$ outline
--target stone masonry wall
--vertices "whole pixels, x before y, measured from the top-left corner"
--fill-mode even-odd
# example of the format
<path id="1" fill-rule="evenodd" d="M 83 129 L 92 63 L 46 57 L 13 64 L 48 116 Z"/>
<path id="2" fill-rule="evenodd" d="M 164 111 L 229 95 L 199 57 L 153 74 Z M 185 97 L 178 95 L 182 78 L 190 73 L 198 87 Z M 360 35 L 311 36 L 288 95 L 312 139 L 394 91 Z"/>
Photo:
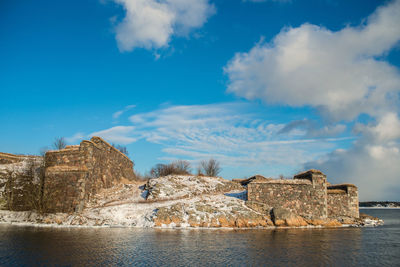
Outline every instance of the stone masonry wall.
<path id="1" fill-rule="evenodd" d="M 327 200 L 327 179 L 325 174 L 318 170 L 311 169 L 305 172 L 295 175 L 294 178 L 295 180 L 298 179 L 308 180 L 312 182 L 312 186 L 314 190 L 311 190 L 311 202 L 310 204 L 313 210 L 313 214 L 315 215 L 315 218 L 319 218 L 324 219 L 328 217 Z"/>
<path id="2" fill-rule="evenodd" d="M 89 141 L 86 140 L 81 142 L 80 146 L 71 146 L 59 151 L 51 151 L 47 152 L 45 157 L 46 167 L 43 202 L 47 212 L 78 212 L 83 209 L 85 203 L 92 195 L 97 193 L 101 188 L 109 188 L 125 179 L 130 180 L 135 179 L 133 168 L 133 162 L 125 155 L 116 149 L 99 137 L 94 137 Z"/>
<path id="3" fill-rule="evenodd" d="M 53 151 L 48 151 L 45 155 L 45 177 L 43 189 L 44 190 L 42 203 L 43 207 L 46 212 L 70 212 L 75 211 L 84 200 L 84 195 L 82 198 L 84 184 L 86 183 L 86 178 L 88 175 L 88 171 L 85 165 L 85 154 L 80 149 L 80 147 L 66 147 L 65 149 Z"/>
<path id="4" fill-rule="evenodd" d="M 37 209 L 39 208 L 41 195 L 41 187 L 43 176 L 43 158 L 38 156 L 22 156 L 3 153 L 0 153 L 0 209 L 6 209 L 19 211 Z"/>
<path id="5" fill-rule="evenodd" d="M 49 212 L 72 212 L 79 211 L 85 202 L 85 197 L 86 197 L 84 188 L 87 180 L 88 172 L 72 168 L 67 169 L 55 168 L 50 169 L 46 169 L 46 175 L 44 187 L 43 200 L 42 200 L 44 211 Z"/>
<path id="6" fill-rule="evenodd" d="M 122 179 L 130 180 L 134 180 L 135 176 L 133 170 L 133 162 L 124 154 L 106 142 L 102 139 L 98 137 L 94 137 L 90 140 L 96 145 L 93 148 L 92 161 L 91 178 L 93 182 L 95 190 L 99 188 L 109 188 L 116 184 L 120 183 Z M 89 165 L 87 169 L 90 169 Z"/>
<path id="7" fill-rule="evenodd" d="M 328 199 L 327 197 L 328 204 L 328 216 L 334 218 L 341 217 L 346 216 L 344 217 L 349 217 L 358 218 L 359 216 L 358 196 L 358 192 L 357 188 L 353 185 L 349 185 L 334 185 L 328 187 Z"/>
<path id="8" fill-rule="evenodd" d="M 34 156 L 21 156 L 4 153 L 0 153 L 0 209 L 19 210 L 37 210 L 42 209 L 47 212 L 73 212 L 82 210 L 87 200 L 101 189 L 111 187 L 125 179 L 130 180 L 135 179 L 133 168 L 133 162 L 125 155 L 99 137 L 94 137 L 89 141 L 83 141 L 77 146 L 68 146 L 64 149 L 55 151 L 48 151 L 44 157 Z"/>
<path id="9" fill-rule="evenodd" d="M 327 200 L 326 177 L 325 175 L 318 171 L 312 170 L 295 176 L 293 180 L 269 180 L 261 182 L 253 182 L 248 185 L 248 200 L 250 205 L 254 205 L 254 203 L 262 203 L 269 206 L 270 208 L 279 207 L 287 209 L 296 214 L 309 218 L 318 218 L 323 219 L 327 218 Z"/>

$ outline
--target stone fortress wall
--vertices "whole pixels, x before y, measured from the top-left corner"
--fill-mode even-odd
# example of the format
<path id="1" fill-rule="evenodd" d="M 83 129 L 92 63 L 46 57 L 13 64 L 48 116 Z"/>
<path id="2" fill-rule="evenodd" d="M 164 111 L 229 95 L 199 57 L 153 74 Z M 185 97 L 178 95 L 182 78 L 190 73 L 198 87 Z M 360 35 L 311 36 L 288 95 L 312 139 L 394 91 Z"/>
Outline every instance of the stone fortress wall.
<path id="1" fill-rule="evenodd" d="M 16 155 L 0 152 L 0 209 L 17 210 L 30 210 L 38 208 L 36 199 L 38 193 L 41 189 L 41 177 L 43 162 L 43 158 L 39 156 L 34 156 Z"/>
<path id="2" fill-rule="evenodd" d="M 14 210 L 27 210 L 38 209 L 29 202 L 35 202 L 31 198 L 36 200 L 35 206 L 39 206 L 44 212 L 80 212 L 89 198 L 103 188 L 109 188 L 125 179 L 132 180 L 136 179 L 133 169 L 134 164 L 128 157 L 99 137 L 93 137 L 90 141 L 86 140 L 75 146 L 68 146 L 64 149 L 46 152 L 44 157 L 17 156 L 0 152 L 0 206 L 3 202 L 3 208 Z M 32 161 L 38 162 L 37 174 L 33 175 L 31 169 Z M 15 181 L 19 181 L 20 186 L 16 186 Z"/>
<path id="3" fill-rule="evenodd" d="M 246 204 L 250 207 L 264 213 L 268 213 L 274 208 L 284 208 L 291 212 L 306 218 L 320 219 L 346 217 L 359 218 L 358 201 L 358 191 L 356 186 L 348 184 L 342 185 L 328 185 L 325 174 L 317 170 L 310 170 L 305 172 L 295 175 L 293 179 L 284 179 L 280 180 L 272 179 L 256 179 L 248 183 L 248 200 Z"/>
<path id="4" fill-rule="evenodd" d="M 333 218 L 342 216 L 359 218 L 359 204 L 358 191 L 357 187 L 351 184 L 339 184 L 337 185 L 332 185 L 328 186 L 327 190 L 328 212 L 328 216 Z"/>
<path id="5" fill-rule="evenodd" d="M 46 212 L 80 212 L 90 198 L 104 188 L 109 188 L 125 180 L 132 180 L 136 179 L 133 169 L 134 164 L 128 157 L 99 137 L 94 137 L 90 140 L 84 140 L 78 145 L 65 147 L 65 149 L 46 152 L 45 157 L 35 156 L 21 156 L 4 153 L 0 153 L 0 209 L 4 209 L 20 211 L 29 210 L 40 210 Z M 257 175 L 248 179 L 237 181 L 247 186 L 247 206 L 260 212 L 269 214 L 275 208 L 282 208 L 305 218 L 321 219 L 346 217 L 359 218 L 358 203 L 358 188 L 350 184 L 330 185 L 322 172 L 317 170 L 310 170 L 296 175 L 291 179 L 270 179 Z"/>

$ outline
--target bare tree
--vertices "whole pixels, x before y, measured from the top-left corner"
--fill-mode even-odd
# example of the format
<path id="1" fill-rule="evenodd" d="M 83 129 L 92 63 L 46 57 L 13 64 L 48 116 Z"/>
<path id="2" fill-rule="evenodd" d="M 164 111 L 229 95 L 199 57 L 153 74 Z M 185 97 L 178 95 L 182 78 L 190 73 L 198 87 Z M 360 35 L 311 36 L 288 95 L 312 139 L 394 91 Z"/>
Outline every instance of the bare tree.
<path id="1" fill-rule="evenodd" d="M 166 176 L 170 174 L 173 174 L 174 171 L 171 164 L 156 164 L 150 171 L 150 175 L 154 178 L 156 178 Z"/>
<path id="2" fill-rule="evenodd" d="M 116 144 L 112 144 L 113 148 L 114 147 L 122 153 L 126 155 L 127 157 L 129 154 L 129 153 L 126 146 L 122 146 L 117 144 L 116 146 Z"/>
<path id="3" fill-rule="evenodd" d="M 57 150 L 64 149 L 66 146 L 67 145 L 64 137 L 56 137 L 53 143 L 53 148 Z"/>
<path id="4" fill-rule="evenodd" d="M 191 167 L 190 162 L 183 160 L 179 160 L 172 163 L 172 164 L 174 167 L 177 174 L 190 174 L 191 172 Z"/>
<path id="5" fill-rule="evenodd" d="M 205 161 L 201 161 L 200 165 L 201 173 L 203 173 L 205 175 L 214 177 L 218 175 L 221 172 L 222 168 L 221 169 L 220 164 L 217 160 L 213 159 L 209 159 L 208 161 L 204 160 Z"/>
<path id="6" fill-rule="evenodd" d="M 158 164 L 153 167 L 150 171 L 150 173 L 151 177 L 156 178 L 165 176 L 173 174 L 178 175 L 186 175 L 190 174 L 191 169 L 189 161 L 179 160 L 168 164 Z"/>

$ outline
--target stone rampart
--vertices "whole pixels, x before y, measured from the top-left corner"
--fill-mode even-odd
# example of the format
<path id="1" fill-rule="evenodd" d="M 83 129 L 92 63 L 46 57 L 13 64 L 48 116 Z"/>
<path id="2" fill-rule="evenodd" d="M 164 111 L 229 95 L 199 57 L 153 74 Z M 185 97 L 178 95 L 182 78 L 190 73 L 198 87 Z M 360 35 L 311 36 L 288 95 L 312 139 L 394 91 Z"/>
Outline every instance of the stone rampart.
<path id="1" fill-rule="evenodd" d="M 248 184 L 248 200 L 250 205 L 253 205 L 258 202 L 259 203 L 267 204 L 271 209 L 279 207 L 284 208 L 299 215 L 309 218 L 319 218 L 323 219 L 327 217 L 326 198 L 326 177 L 320 172 L 310 171 L 299 175 L 292 180 L 268 180 L 257 182 L 252 182 Z"/>
<path id="2" fill-rule="evenodd" d="M 47 151 L 45 155 L 46 165 L 46 167 L 61 166 L 80 166 L 84 165 L 84 155 L 81 150 L 80 152 L 79 146 L 78 148 L 69 149 L 65 149 L 52 151 Z"/>
<path id="3" fill-rule="evenodd" d="M 94 137 L 89 141 L 82 141 L 80 145 L 68 146 L 64 149 L 46 152 L 45 157 L 33 156 L 21 156 L 4 153 L 0 153 L 0 208 L 14 210 L 42 210 L 46 212 L 77 212 L 81 210 L 89 198 L 103 188 L 109 188 L 122 181 L 135 179 L 133 168 L 133 162 L 125 155 L 99 137 Z"/>
<path id="4" fill-rule="evenodd" d="M 30 158 L 34 158 L 37 156 L 21 155 L 17 155 L 6 153 L 0 152 L 0 163 L 1 165 L 15 163 L 23 161 Z"/>
<path id="5" fill-rule="evenodd" d="M 357 187 L 351 184 L 341 184 L 335 185 L 328 186 L 328 199 L 327 197 L 328 205 L 328 216 L 333 218 L 340 217 L 348 217 L 359 218 L 358 192 Z"/>
<path id="6" fill-rule="evenodd" d="M 82 141 L 79 146 L 70 146 L 63 150 L 47 152 L 45 156 L 46 170 L 43 201 L 45 210 L 49 212 L 72 212 L 82 210 L 87 200 L 93 195 L 103 188 L 109 188 L 125 179 L 130 180 L 135 179 L 133 168 L 133 163 L 128 157 L 99 137 L 93 137 L 90 141 L 86 140 Z"/>
<path id="7" fill-rule="evenodd" d="M 296 175 L 290 180 L 283 179 L 279 180 L 258 180 L 251 181 L 248 185 L 248 197 L 247 206 L 261 213 L 267 213 L 274 208 L 283 208 L 306 218 L 319 219 L 348 217 L 359 218 L 358 197 L 358 191 L 356 186 L 350 184 L 332 185 L 327 185 L 326 176 L 321 172 L 317 170 L 310 170 Z"/>

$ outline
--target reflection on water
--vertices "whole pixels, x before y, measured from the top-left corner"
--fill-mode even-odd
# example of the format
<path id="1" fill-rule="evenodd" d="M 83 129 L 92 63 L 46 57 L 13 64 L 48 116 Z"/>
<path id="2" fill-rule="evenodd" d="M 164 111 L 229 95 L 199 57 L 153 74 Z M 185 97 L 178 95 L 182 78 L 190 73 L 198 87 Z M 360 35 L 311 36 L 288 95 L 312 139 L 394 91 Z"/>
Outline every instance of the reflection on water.
<path id="1" fill-rule="evenodd" d="M 374 210 L 373 215 L 382 217 L 390 222 L 383 227 L 375 228 L 318 229 L 247 230 L 170 230 L 148 229 L 104 228 L 93 229 L 21 227 L 0 225 L 0 266 L 33 265 L 120 265 L 159 266 L 163 265 L 184 266 L 202 265 L 233 266 L 243 265 L 260 266 L 264 265 L 283 266 L 385 266 L 393 266 L 400 263 L 400 210 Z"/>

